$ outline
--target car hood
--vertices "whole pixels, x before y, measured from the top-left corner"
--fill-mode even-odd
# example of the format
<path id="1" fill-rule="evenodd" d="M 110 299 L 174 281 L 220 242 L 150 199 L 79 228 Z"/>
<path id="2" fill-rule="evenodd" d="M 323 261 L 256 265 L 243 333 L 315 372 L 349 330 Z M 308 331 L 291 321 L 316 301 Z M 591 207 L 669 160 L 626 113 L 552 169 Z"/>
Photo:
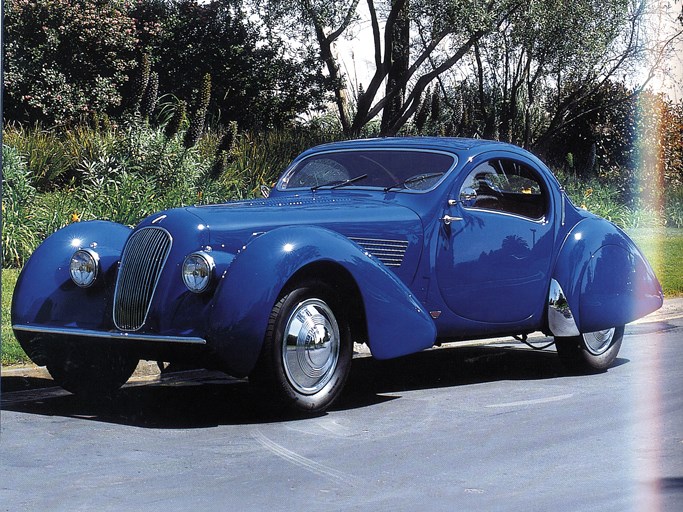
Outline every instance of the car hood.
<path id="1" fill-rule="evenodd" d="M 156 214 L 143 221 L 140 226 L 155 224 L 171 232 L 175 239 L 182 239 L 195 245 L 194 250 L 208 245 L 214 250 L 235 254 L 254 237 L 279 227 L 297 225 L 313 225 L 330 229 L 350 238 L 366 249 L 376 243 L 402 244 L 406 249 L 400 274 L 405 278 L 414 273 L 422 246 L 423 230 L 421 221 L 415 211 L 403 206 L 369 198 L 320 193 L 309 197 L 296 196 L 231 202 L 223 204 L 180 208 Z"/>

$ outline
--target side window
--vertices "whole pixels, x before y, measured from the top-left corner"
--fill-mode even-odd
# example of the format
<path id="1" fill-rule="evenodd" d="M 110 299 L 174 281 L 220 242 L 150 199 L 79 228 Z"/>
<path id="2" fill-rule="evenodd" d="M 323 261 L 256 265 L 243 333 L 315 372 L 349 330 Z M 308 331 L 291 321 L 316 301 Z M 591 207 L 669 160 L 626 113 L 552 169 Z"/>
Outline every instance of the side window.
<path id="1" fill-rule="evenodd" d="M 547 194 L 540 178 L 527 166 L 513 160 L 503 159 L 494 159 L 478 165 L 467 177 L 460 191 L 460 197 L 466 208 L 498 211 L 539 220 L 545 215 L 547 208 Z"/>

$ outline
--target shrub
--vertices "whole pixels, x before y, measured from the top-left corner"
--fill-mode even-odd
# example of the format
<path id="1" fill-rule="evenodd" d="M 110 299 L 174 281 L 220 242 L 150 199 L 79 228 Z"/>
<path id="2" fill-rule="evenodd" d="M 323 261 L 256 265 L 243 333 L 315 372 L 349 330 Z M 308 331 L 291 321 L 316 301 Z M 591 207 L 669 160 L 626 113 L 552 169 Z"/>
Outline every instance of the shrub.
<path id="1" fill-rule="evenodd" d="M 184 143 L 187 148 L 195 146 L 202 136 L 206 122 L 206 118 L 211 97 L 211 74 L 205 74 L 203 78 L 201 88 L 197 98 L 195 111 L 191 119 L 188 130 L 186 131 Z"/>
<path id="2" fill-rule="evenodd" d="M 666 195 L 665 219 L 667 227 L 683 228 L 683 186 L 676 187 L 668 189 Z"/>
<path id="3" fill-rule="evenodd" d="M 2 150 L 2 221 L 2 261 L 3 267 L 16 267 L 21 266 L 26 258 L 38 243 L 37 224 L 32 206 L 35 195 L 35 190 L 31 183 L 30 174 L 24 160 L 14 148 L 3 145 Z"/>
<path id="4" fill-rule="evenodd" d="M 245 133 L 240 136 L 236 145 L 233 150 L 231 159 L 219 181 L 229 187 L 237 197 L 251 197 L 258 195 L 260 186 L 265 185 L 271 186 L 295 156 L 305 149 L 325 142 L 329 142 L 341 138 L 340 131 L 312 130 L 301 128 L 301 129 L 273 131 L 261 134 Z"/>
<path id="5" fill-rule="evenodd" d="M 215 203 L 258 195 L 261 184 L 270 185 L 297 154 L 307 147 L 339 138 L 339 132 L 313 128 L 269 132 L 264 134 L 237 133 L 234 123 L 227 132 L 207 131 L 192 149 L 184 148 L 184 130 L 167 137 L 164 127 L 154 127 L 135 116 L 121 126 L 80 125 L 66 130 L 44 130 L 37 126 L 28 129 L 15 125 L 8 126 L 4 133 L 6 144 L 3 148 L 3 266 L 21 266 L 34 248 L 51 233 L 72 222 L 94 219 L 106 219 L 130 225 L 159 210 L 185 205 Z M 211 174 L 216 155 L 230 154 L 214 180 Z"/>
<path id="6" fill-rule="evenodd" d="M 120 86 L 127 80 L 127 73 L 134 63 L 133 56 L 136 39 L 134 20 L 125 13 L 126 5 L 123 0 L 100 0 L 96 2 L 83 0 L 5 0 L 6 53 L 5 66 L 5 114 L 8 119 L 31 123 L 39 121 L 48 125 L 73 123 L 89 112 L 107 112 L 121 104 Z"/>
<path id="7" fill-rule="evenodd" d="M 289 53 L 279 34 L 264 25 L 267 16 L 258 17 L 249 15 L 249 8 L 240 7 L 241 3 L 222 0 L 210 0 L 199 2 L 192 0 L 143 0 L 131 6 L 131 13 L 139 27 L 153 25 L 159 28 L 154 38 L 141 34 L 140 45 L 145 52 L 149 52 L 154 62 L 152 68 L 159 73 L 160 91 L 172 94 L 189 102 L 194 112 L 196 105 L 191 105 L 206 73 L 211 74 L 213 92 L 208 115 L 225 121 L 234 120 L 242 127 L 249 129 L 281 128 L 288 125 L 301 114 L 322 106 L 325 100 L 325 79 L 320 71 L 321 64 L 312 48 L 300 48 Z"/>
<path id="8" fill-rule="evenodd" d="M 83 182 L 79 190 L 76 212 L 79 216 L 79 220 L 102 219 L 109 220 L 126 225 L 134 225 L 142 218 L 156 211 L 156 187 L 152 177 L 130 172 L 118 166 L 118 162 L 110 158 L 91 162 L 84 170 Z"/>
<path id="9" fill-rule="evenodd" d="M 562 184 L 567 194 L 574 204 L 606 219 L 623 228 L 632 226 L 635 221 L 634 211 L 620 201 L 614 187 L 606 184 L 596 179 L 583 180 L 573 175 L 569 175 L 560 170 L 554 172 Z"/>
<path id="10" fill-rule="evenodd" d="M 172 96 L 170 96 L 173 100 L 159 100 L 161 113 L 160 114 L 161 117 L 165 118 L 161 124 L 164 126 L 164 132 L 167 138 L 173 138 L 183 127 L 187 125 L 187 106 L 185 100 L 179 100 Z"/>
<path id="11" fill-rule="evenodd" d="M 121 168 L 136 174 L 150 178 L 155 185 L 161 189 L 175 186 L 184 183 L 193 183 L 206 172 L 210 164 L 208 160 L 201 157 L 200 148 L 192 148 L 188 149 L 183 145 L 184 133 L 182 132 L 169 138 L 164 132 L 164 128 L 155 128 L 139 123 L 127 125 L 121 142 L 113 155 L 119 163 Z"/>
<path id="12" fill-rule="evenodd" d="M 59 131 L 42 129 L 38 124 L 28 128 L 18 125 L 12 125 L 3 132 L 4 142 L 15 149 L 23 158 L 33 186 L 39 191 L 47 191 L 64 185 L 77 176 L 78 163 L 84 160 L 94 160 L 112 151 L 117 143 L 117 132 L 112 126 L 105 130 L 93 129 L 85 125 L 79 125 L 71 129 Z"/>

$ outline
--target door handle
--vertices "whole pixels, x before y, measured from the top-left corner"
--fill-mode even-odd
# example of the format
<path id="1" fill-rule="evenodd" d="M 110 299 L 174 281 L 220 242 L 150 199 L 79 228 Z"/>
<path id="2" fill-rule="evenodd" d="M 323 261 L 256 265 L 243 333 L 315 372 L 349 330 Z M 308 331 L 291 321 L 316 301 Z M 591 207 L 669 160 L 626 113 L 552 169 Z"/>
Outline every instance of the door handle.
<path id="1" fill-rule="evenodd" d="M 445 214 L 440 220 L 446 225 L 450 225 L 452 222 L 461 221 L 464 219 L 462 217 L 458 217 L 452 216 Z"/>

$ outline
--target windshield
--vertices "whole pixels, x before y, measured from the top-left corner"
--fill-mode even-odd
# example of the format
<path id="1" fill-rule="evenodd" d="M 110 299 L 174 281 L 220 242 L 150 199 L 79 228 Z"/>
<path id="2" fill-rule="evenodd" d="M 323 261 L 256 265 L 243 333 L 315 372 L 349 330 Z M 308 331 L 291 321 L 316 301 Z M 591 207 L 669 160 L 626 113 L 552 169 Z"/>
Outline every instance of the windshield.
<path id="1" fill-rule="evenodd" d="M 455 157 L 450 154 L 432 151 L 402 150 L 370 150 L 365 149 L 336 151 L 314 154 L 299 162 L 285 174 L 279 185 L 280 190 L 307 188 L 315 190 L 322 188 L 338 188 L 342 186 L 353 187 L 391 189 L 397 190 L 404 189 L 421 191 L 428 190 L 436 186 L 456 163 Z"/>

